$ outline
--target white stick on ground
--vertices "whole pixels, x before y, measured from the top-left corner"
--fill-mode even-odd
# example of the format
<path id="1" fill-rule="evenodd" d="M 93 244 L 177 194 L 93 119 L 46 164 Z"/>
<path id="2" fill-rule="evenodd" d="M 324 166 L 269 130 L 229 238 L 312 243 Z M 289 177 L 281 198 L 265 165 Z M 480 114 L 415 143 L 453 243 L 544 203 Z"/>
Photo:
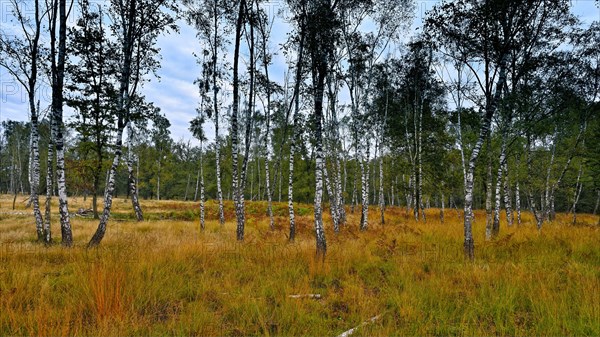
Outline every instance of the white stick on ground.
<path id="1" fill-rule="evenodd" d="M 322 298 L 322 295 L 320 294 L 297 294 L 293 295 L 290 295 L 287 297 L 292 298 L 298 299 L 303 298 L 320 299 Z"/>
<path id="2" fill-rule="evenodd" d="M 336 337 L 347 337 L 355 333 L 357 329 L 374 322 L 380 318 L 381 316 L 382 315 L 378 315 L 373 317 L 368 320 L 363 322 L 359 325 L 351 329 L 346 331 Z"/>

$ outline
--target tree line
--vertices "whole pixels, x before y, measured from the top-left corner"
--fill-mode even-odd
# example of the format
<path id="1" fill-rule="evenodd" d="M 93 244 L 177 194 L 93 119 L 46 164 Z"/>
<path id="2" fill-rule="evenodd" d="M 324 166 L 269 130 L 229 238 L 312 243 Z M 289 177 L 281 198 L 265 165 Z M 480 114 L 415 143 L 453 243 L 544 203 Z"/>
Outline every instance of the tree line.
<path id="1" fill-rule="evenodd" d="M 29 194 L 39 240 L 51 244 L 50 199 L 58 195 L 62 244 L 72 246 L 67 193 L 88 196 L 99 225 L 88 246 L 99 245 L 106 230 L 114 196 L 126 194 L 139 221 L 144 220 L 139 198 L 200 201 L 200 223 L 204 229 L 204 203 L 207 198 L 217 201 L 221 226 L 225 221 L 223 199 L 234 200 L 237 240 L 244 240 L 246 200 L 265 200 L 271 228 L 276 228 L 272 202 L 288 202 L 289 240 L 295 239 L 295 202 L 313 203 L 317 254 L 323 257 L 327 249 L 323 220 L 323 203 L 327 203 L 335 233 L 351 224 L 367 231 L 369 210 L 378 210 L 378 222 L 384 224 L 386 206 L 406 207 L 417 221 L 426 221 L 425 208 L 438 207 L 442 224 L 446 207 L 463 209 L 466 257 L 474 259 L 473 208 L 486 208 L 486 239 L 493 239 L 500 231 L 500 212 L 506 212 L 507 225 L 521 224 L 521 210 L 532 211 L 538 230 L 559 211 L 571 212 L 575 223 L 577 211 L 597 212 L 600 195 L 599 152 L 600 134 L 598 94 L 600 74 L 598 68 L 600 29 L 598 21 L 585 25 L 572 15 L 569 0 L 485 1 L 464 0 L 439 3 L 425 15 L 423 28 L 407 38 L 406 32 L 415 10 L 413 1 L 286 0 L 281 14 L 292 29 L 283 45 L 274 47 L 272 30 L 275 18 L 262 0 L 187 0 L 183 1 L 115 0 L 99 3 L 84 1 L 11 1 L 18 34 L 3 31 L 0 38 L 1 65 L 28 91 L 29 122 L 6 121 L 2 124 L 0 189 L 4 192 Z M 198 89 L 197 117 L 190 121 L 189 130 L 199 145 L 171 138 L 169 116 L 139 91 L 160 66 L 160 51 L 155 43 L 159 34 L 175 34 L 182 19 L 197 32 L 196 58 L 201 70 L 195 83 Z M 282 53 L 289 64 L 282 82 L 273 80 L 273 54 Z M 42 107 L 37 97 L 41 81 L 52 86 L 52 103 Z M 360 223 L 346 224 L 346 211 L 361 212 Z M 74 117 L 64 120 L 63 106 L 74 108 Z M 205 130 L 210 123 L 216 135 L 209 142 Z M 67 17 L 77 17 L 75 24 L 67 27 Z M 39 199 L 46 192 L 43 215 Z M 98 199 L 105 200 L 101 210 Z"/>

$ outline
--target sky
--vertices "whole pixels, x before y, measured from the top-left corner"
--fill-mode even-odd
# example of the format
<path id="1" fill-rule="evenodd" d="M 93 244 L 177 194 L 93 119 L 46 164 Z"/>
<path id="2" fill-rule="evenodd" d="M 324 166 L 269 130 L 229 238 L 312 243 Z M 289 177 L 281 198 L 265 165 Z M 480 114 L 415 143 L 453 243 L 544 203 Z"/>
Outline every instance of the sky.
<path id="1" fill-rule="evenodd" d="M 159 36 L 157 44 L 161 52 L 161 67 L 158 72 L 159 78 L 150 78 L 150 82 L 145 84 L 141 91 L 149 101 L 154 102 L 172 123 L 170 129 L 172 138 L 177 141 L 182 140 L 197 144 L 188 129 L 189 122 L 195 117 L 199 99 L 198 90 L 194 82 L 200 73 L 200 68 L 193 53 L 200 51 L 201 46 L 196 37 L 195 30 L 184 22 L 179 22 L 180 32 Z M 0 69 L 0 121 L 13 120 L 24 121 L 28 119 L 28 106 L 26 92 L 4 69 Z M 270 17 L 276 16 L 273 26 L 270 46 L 275 55 L 269 71 L 272 79 L 280 83 L 284 83 L 284 74 L 287 68 L 285 57 L 280 51 L 281 45 L 287 38 L 290 27 L 281 16 L 277 15 L 280 9 L 285 9 L 285 0 L 267 0 L 265 5 Z M 593 0 L 573 0 L 573 12 L 588 24 L 595 20 L 600 20 L 600 9 L 596 7 Z M 406 32 L 406 38 L 410 37 L 418 27 L 422 26 L 422 20 L 426 12 L 439 1 L 430 1 L 416 1 L 415 15 L 412 25 Z M 14 23 L 10 21 L 11 6 L 9 0 L 0 0 L 0 30 L 7 31 L 14 28 Z M 50 88 L 45 86 L 40 89 L 39 95 L 42 106 L 50 103 Z M 206 132 L 210 142 L 214 138 L 214 129 L 211 122 L 206 124 Z M 66 108 L 65 113 L 66 120 L 72 117 L 73 112 Z M 242 55 L 242 59 L 247 59 L 247 55 Z M 71 25 L 75 19 L 70 19 Z"/>

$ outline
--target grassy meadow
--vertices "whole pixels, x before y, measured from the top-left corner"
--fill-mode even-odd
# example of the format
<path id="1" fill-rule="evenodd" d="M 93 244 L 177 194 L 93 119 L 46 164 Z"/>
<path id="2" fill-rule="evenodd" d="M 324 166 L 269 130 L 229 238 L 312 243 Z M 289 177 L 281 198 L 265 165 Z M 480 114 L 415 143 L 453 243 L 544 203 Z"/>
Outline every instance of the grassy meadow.
<path id="1" fill-rule="evenodd" d="M 0 335 L 88 336 L 163 335 L 207 336 L 289 335 L 334 336 L 358 326 L 355 335 L 600 335 L 600 229 L 596 215 L 578 215 L 579 224 L 571 225 L 571 216 L 561 214 L 538 233 L 530 214 L 523 214 L 523 226 L 507 227 L 503 217 L 499 239 L 488 242 L 484 240 L 484 213 L 476 212 L 475 230 L 476 258 L 473 263 L 464 260 L 462 250 L 463 231 L 461 215 L 455 210 L 447 210 L 444 224 L 439 223 L 438 210 L 427 210 L 427 223 L 417 223 L 404 208 L 387 208 L 385 227 L 378 223 L 379 212 L 373 207 L 370 213 L 370 226 L 367 232 L 358 231 L 359 211 L 348 215 L 347 225 L 336 236 L 326 213 L 328 253 L 324 261 L 316 260 L 311 205 L 297 205 L 298 236 L 295 243 L 287 243 L 288 223 L 286 203 L 275 204 L 277 230 L 269 230 L 265 202 L 248 202 L 246 236 L 244 243 L 236 243 L 233 204 L 226 203 L 226 223 L 222 228 L 218 223 L 216 203 L 208 201 L 206 231 L 199 230 L 198 203 L 177 201 L 142 201 L 147 220 L 135 223 L 130 201 L 118 199 L 104 240 L 99 248 L 87 250 L 85 246 L 98 225 L 96 220 L 72 216 L 75 247 L 66 249 L 57 244 L 47 248 L 37 243 L 31 209 L 25 210 L 21 195 L 17 200 L 17 209 L 12 211 L 12 196 L 1 196 L 0 201 Z M 71 198 L 70 210 L 88 207 L 91 199 Z M 53 219 L 53 234 L 56 242 L 61 242 L 56 213 Z"/>

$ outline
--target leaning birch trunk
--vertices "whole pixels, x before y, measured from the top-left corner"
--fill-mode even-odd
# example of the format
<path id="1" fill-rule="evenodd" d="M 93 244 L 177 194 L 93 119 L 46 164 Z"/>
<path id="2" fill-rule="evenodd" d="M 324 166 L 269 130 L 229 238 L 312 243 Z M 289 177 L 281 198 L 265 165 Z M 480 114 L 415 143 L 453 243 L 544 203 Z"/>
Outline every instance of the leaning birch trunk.
<path id="1" fill-rule="evenodd" d="M 506 159 L 506 144 L 503 138 L 501 149 L 500 161 L 497 173 L 497 177 L 495 191 L 495 197 L 494 216 L 492 228 L 492 237 L 497 237 L 499 233 L 500 223 L 501 204 L 502 196 L 502 189 L 504 168 Z"/>
<path id="2" fill-rule="evenodd" d="M 580 183 L 581 176 L 583 172 L 583 163 L 581 163 L 579 168 L 575 186 L 574 194 L 573 199 L 574 200 L 571 209 L 572 215 L 573 213 L 573 218 L 572 223 L 575 224 L 577 220 L 577 213 L 576 208 L 582 191 L 583 185 L 584 184 Z"/>
<path id="3" fill-rule="evenodd" d="M 115 152 L 113 161 L 107 175 L 107 179 L 104 196 L 104 208 L 96 231 L 88 244 L 88 248 L 98 246 L 102 240 L 105 234 L 108 221 L 110 216 L 116 184 L 116 176 L 118 167 L 121 159 L 123 148 L 123 135 L 124 129 L 129 123 L 129 108 L 130 101 L 129 90 L 129 86 L 132 70 L 132 55 L 130 48 L 133 43 L 133 27 L 128 26 L 133 24 L 136 15 L 135 6 L 135 2 L 131 8 L 120 8 L 124 20 L 129 22 L 127 28 L 123 27 L 122 56 L 122 63 L 120 64 L 119 87 L 118 99 L 117 103 L 118 121 L 117 132 L 115 142 Z"/>
<path id="4" fill-rule="evenodd" d="M 59 22 L 58 59 L 56 70 L 55 79 L 52 90 L 53 94 L 52 100 L 53 114 L 53 127 L 55 139 L 56 153 L 56 169 L 58 188 L 59 209 L 60 217 L 62 240 L 62 245 L 68 247 L 72 246 L 73 240 L 68 207 L 65 168 L 65 155 L 63 129 L 63 91 L 66 50 L 67 17 L 66 0 L 59 0 Z"/>
<path id="5" fill-rule="evenodd" d="M 576 152 L 577 148 L 579 144 L 582 140 L 587 127 L 587 122 L 583 122 L 580 126 L 579 132 L 572 150 L 571 150 L 568 158 L 562 169 L 562 170 L 558 177 L 551 186 L 550 191 L 549 198 L 546 199 L 546 205 L 548 216 L 550 220 L 555 220 L 555 192 L 558 187 L 561 183 L 565 175 Z"/>
<path id="6" fill-rule="evenodd" d="M 132 152 L 132 143 L 133 133 L 132 122 L 130 121 L 127 126 L 128 133 L 127 140 L 128 152 L 127 157 L 128 179 L 128 186 L 131 197 L 132 206 L 136 215 L 137 221 L 139 222 L 143 221 L 143 213 L 139 201 L 137 185 L 137 180 L 134 173 L 134 160 Z"/>
<path id="7" fill-rule="evenodd" d="M 97 230 L 88 244 L 88 247 L 94 247 L 99 245 L 103 238 L 106 232 L 106 229 L 112 206 L 113 197 L 115 189 L 116 175 L 122 153 L 122 145 L 123 127 L 119 127 L 116 135 L 115 154 L 113 161 L 108 173 L 108 179 L 105 194 L 104 207 Z"/>

